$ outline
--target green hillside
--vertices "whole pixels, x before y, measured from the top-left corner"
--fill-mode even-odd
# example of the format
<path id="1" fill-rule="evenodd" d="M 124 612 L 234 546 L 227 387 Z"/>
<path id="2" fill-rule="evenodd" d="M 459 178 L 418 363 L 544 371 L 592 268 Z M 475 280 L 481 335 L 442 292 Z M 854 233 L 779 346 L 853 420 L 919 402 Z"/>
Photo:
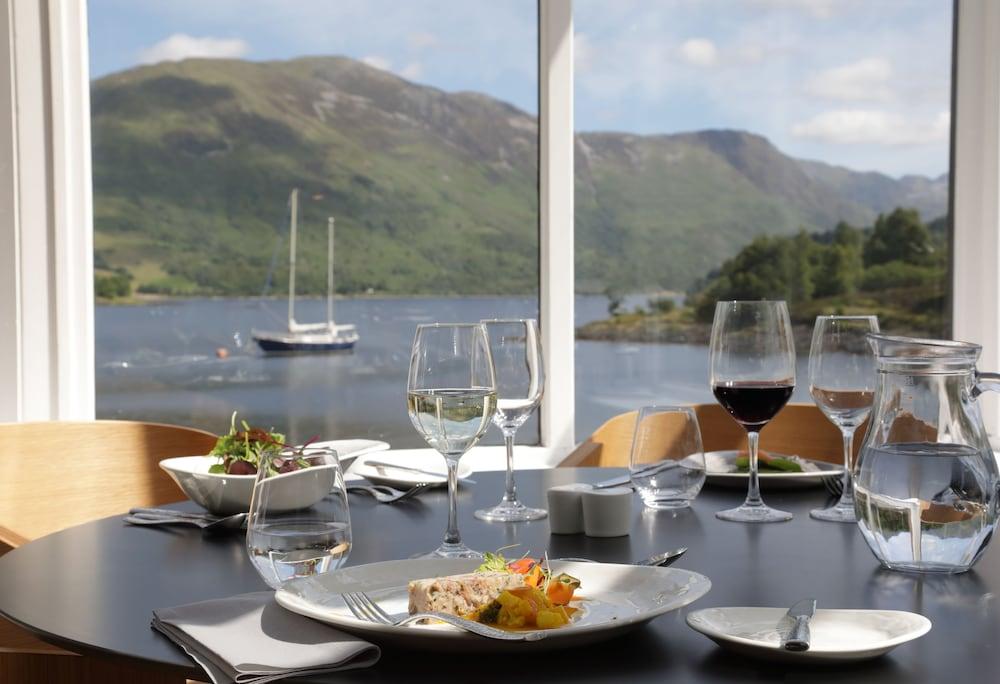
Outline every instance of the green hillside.
<path id="1" fill-rule="evenodd" d="M 301 188 L 299 291 L 320 292 L 325 288 L 326 216 L 336 216 L 338 290 L 347 293 L 515 293 L 532 289 L 537 281 L 537 124 L 534 117 L 482 94 L 442 92 L 341 57 L 316 57 L 284 61 L 194 60 L 136 68 L 92 83 L 96 265 L 101 273 L 117 272 L 106 293 L 120 292 L 123 279 L 140 291 L 173 294 L 255 294 L 261 291 L 278 238 L 284 235 L 289 189 Z M 589 133 L 577 136 L 577 277 L 582 290 L 685 288 L 759 235 L 829 230 L 837 220 L 868 223 L 892 196 L 905 196 L 899 181 L 880 175 L 867 197 L 852 171 L 787 158 L 761 137 L 729 130 L 665 136 Z M 280 250 L 274 290 L 281 292 L 286 274 Z M 932 189 L 948 181 L 920 179 Z"/>

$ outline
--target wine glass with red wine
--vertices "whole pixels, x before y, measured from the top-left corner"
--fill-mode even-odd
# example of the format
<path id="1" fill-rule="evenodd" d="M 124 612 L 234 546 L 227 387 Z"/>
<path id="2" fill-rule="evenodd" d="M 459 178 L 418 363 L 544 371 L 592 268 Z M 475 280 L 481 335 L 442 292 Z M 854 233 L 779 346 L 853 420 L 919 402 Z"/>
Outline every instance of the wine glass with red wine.
<path id="1" fill-rule="evenodd" d="M 748 494 L 744 503 L 736 508 L 717 512 L 716 516 L 722 520 L 742 522 L 775 522 L 791 520 L 793 514 L 768 507 L 760 496 L 758 476 L 758 451 L 759 433 L 783 408 L 791 396 L 795 385 L 795 350 L 788 310 L 785 301 L 719 301 L 716 305 L 710 344 L 710 381 L 715 397 L 726 411 L 747 431 L 749 456 Z"/>

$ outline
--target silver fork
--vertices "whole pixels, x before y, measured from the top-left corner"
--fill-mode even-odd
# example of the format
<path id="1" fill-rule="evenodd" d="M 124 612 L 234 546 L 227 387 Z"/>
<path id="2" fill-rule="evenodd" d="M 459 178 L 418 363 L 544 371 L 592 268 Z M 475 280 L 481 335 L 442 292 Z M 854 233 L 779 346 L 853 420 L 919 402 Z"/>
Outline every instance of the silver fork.
<path id="1" fill-rule="evenodd" d="M 422 483 L 403 491 L 382 485 L 347 484 L 347 491 L 350 492 L 354 491 L 367 493 L 381 503 L 389 504 L 404 501 L 425 491 L 433 485 L 429 483 Z"/>
<path id="2" fill-rule="evenodd" d="M 356 618 L 363 621 L 392 626 L 401 626 L 427 619 L 439 620 L 463 630 L 483 637 L 508 641 L 536 641 L 542 639 L 547 635 L 540 631 L 522 632 L 514 632 L 503 630 L 445 613 L 435 612 L 424 612 L 407 615 L 397 618 L 387 613 L 363 592 L 350 592 L 341 595 L 348 608 Z"/>
<path id="3" fill-rule="evenodd" d="M 842 475 L 838 477 L 831 477 L 823 478 L 823 482 L 824 486 L 831 495 L 838 498 L 843 494 L 843 477 Z"/>

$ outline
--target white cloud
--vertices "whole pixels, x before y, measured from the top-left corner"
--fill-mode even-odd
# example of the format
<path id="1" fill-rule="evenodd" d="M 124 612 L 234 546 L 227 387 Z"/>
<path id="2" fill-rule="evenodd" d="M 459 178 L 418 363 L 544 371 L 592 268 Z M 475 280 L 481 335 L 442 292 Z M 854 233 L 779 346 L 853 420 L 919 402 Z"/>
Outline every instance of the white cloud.
<path id="1" fill-rule="evenodd" d="M 680 47 L 680 55 L 683 60 L 688 63 L 696 66 L 707 67 L 715 64 L 718 57 L 718 53 L 714 43 L 708 39 L 700 38 L 686 40 Z"/>
<path id="2" fill-rule="evenodd" d="M 405 66 L 405 67 L 398 71 L 399 75 L 409 80 L 415 80 L 420 78 L 423 73 L 423 67 L 421 63 L 417 62 L 411 62 Z"/>
<path id="3" fill-rule="evenodd" d="M 408 45 L 411 49 L 420 50 L 436 46 L 439 42 L 437 36 L 429 32 L 416 32 L 410 34 L 407 38 Z"/>
<path id="4" fill-rule="evenodd" d="M 167 61 L 178 61 L 189 58 L 239 58 L 245 56 L 250 50 L 249 44 L 243 40 L 211 37 L 196 37 L 185 34 L 173 34 L 167 38 L 139 52 L 139 62 L 143 64 L 150 64 Z"/>
<path id="5" fill-rule="evenodd" d="M 874 144 L 896 146 L 909 146 L 937 143 L 948 140 L 950 125 L 950 112 L 941 112 L 931 121 L 914 121 L 896 113 L 877 110 L 831 110 L 820 114 L 805 122 L 794 125 L 791 132 L 794 137 L 838 144 Z"/>
<path id="6" fill-rule="evenodd" d="M 807 94 L 843 101 L 887 101 L 892 99 L 893 93 L 890 84 L 893 74 L 892 64 L 884 58 L 866 58 L 846 65 L 825 70 L 809 78 L 805 86 Z"/>
<path id="7" fill-rule="evenodd" d="M 391 70 L 391 61 L 384 57 L 376 55 L 370 55 L 362 58 L 361 61 L 368 66 L 385 71 Z"/>

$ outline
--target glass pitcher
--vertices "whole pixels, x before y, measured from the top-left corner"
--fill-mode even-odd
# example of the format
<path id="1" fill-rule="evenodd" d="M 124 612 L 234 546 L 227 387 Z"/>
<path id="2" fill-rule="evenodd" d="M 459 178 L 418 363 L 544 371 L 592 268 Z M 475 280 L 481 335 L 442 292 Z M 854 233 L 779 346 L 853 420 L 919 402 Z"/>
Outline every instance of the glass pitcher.
<path id="1" fill-rule="evenodd" d="M 977 400 L 982 391 L 1000 389 L 1000 375 L 977 372 L 975 365 L 982 348 L 977 344 L 868 334 L 877 356 L 877 381 L 871 420 L 855 468 L 855 508 L 860 530 L 875 555 L 886 568 L 905 571 L 958 573 L 971 569 L 987 545 L 997 524 L 1000 481 L 997 463 L 988 441 Z"/>

